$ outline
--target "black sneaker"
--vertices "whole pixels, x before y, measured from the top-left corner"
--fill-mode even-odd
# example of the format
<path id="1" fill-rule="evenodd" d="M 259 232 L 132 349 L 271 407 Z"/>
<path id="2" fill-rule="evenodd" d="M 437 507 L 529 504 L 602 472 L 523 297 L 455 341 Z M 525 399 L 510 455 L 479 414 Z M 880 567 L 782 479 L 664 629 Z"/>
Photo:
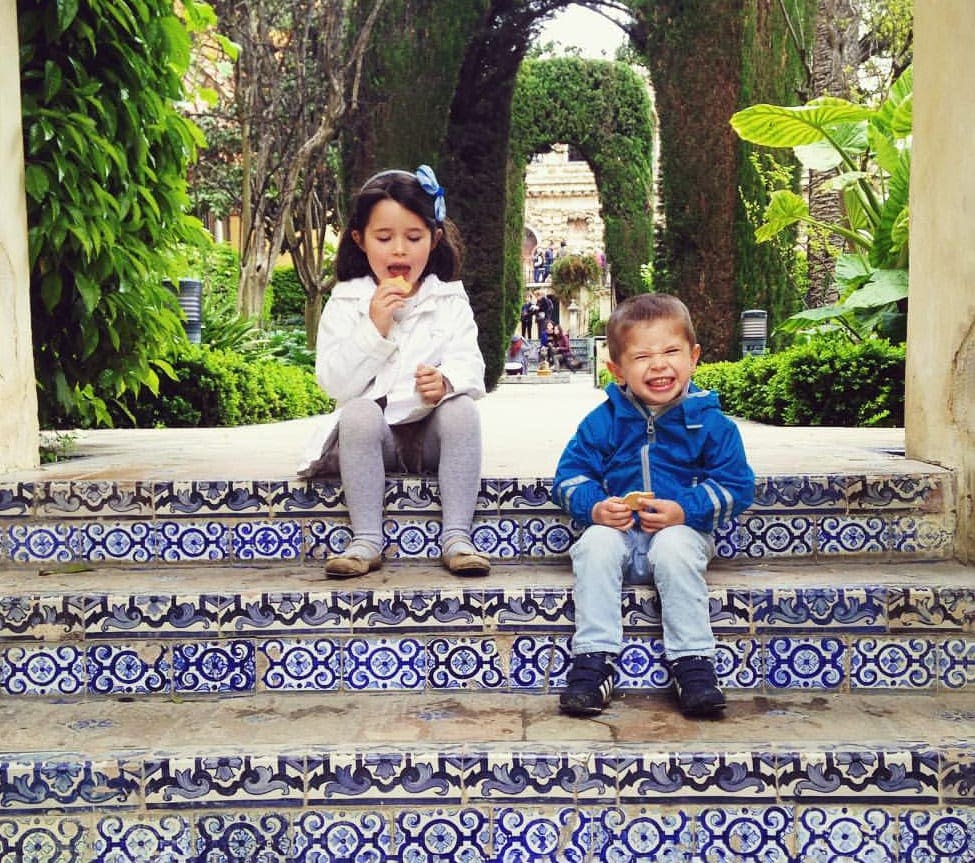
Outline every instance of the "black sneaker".
<path id="1" fill-rule="evenodd" d="M 603 652 L 596 652 L 577 655 L 573 657 L 573 663 L 567 675 L 567 687 L 560 695 L 559 705 L 562 712 L 576 716 L 597 716 L 610 703 L 614 689 L 615 667 L 612 654 Z"/>
<path id="2" fill-rule="evenodd" d="M 721 711 L 726 707 L 726 698 L 718 686 L 716 673 L 712 661 L 706 657 L 698 656 L 681 657 L 669 664 L 680 710 L 687 717 L 698 717 L 712 715 Z"/>

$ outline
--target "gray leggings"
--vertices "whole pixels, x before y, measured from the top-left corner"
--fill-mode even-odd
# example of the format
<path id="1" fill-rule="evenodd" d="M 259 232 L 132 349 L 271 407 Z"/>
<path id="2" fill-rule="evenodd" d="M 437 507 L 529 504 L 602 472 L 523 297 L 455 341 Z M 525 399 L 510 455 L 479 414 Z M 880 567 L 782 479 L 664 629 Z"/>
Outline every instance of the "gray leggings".
<path id="1" fill-rule="evenodd" d="M 381 550 L 383 546 L 382 521 L 386 470 L 401 470 L 394 435 L 377 403 L 360 397 L 343 405 L 339 421 L 339 469 L 355 539 L 367 542 Z M 477 407 L 469 396 L 459 395 L 442 402 L 427 418 L 423 442 L 422 463 L 425 471 L 437 470 L 442 504 L 442 526 L 441 545 L 455 537 L 469 537 L 481 473 L 481 428 Z"/>

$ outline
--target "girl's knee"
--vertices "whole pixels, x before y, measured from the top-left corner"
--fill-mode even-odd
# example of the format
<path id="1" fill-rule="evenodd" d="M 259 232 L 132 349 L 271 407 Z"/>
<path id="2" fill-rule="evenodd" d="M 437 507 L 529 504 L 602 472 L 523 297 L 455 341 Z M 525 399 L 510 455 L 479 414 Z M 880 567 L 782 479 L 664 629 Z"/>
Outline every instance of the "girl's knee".
<path id="1" fill-rule="evenodd" d="M 384 421 L 381 407 L 374 401 L 364 398 L 356 398 L 342 406 L 338 425 L 340 435 L 353 435 L 357 437 L 370 436 L 380 433 Z"/>

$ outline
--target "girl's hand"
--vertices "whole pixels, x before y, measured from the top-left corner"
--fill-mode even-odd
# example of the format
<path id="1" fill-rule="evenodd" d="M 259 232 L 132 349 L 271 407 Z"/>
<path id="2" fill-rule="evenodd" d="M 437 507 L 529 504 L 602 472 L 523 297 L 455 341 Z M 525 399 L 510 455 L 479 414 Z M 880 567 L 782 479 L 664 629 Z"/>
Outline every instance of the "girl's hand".
<path id="1" fill-rule="evenodd" d="M 594 505 L 591 512 L 592 519 L 594 523 L 625 531 L 633 527 L 633 511 L 620 497 L 610 497 Z"/>
<path id="2" fill-rule="evenodd" d="M 419 364 L 415 373 L 415 387 L 422 400 L 425 404 L 437 404 L 446 395 L 447 389 L 445 380 L 439 369 L 430 365 Z"/>
<path id="3" fill-rule="evenodd" d="M 394 320 L 395 313 L 403 308 L 407 297 L 411 292 L 411 286 L 401 276 L 394 279 L 385 279 L 379 282 L 370 302 L 369 315 L 374 325 L 381 335 L 386 338 Z"/>
<path id="4" fill-rule="evenodd" d="M 654 498 L 648 501 L 648 507 L 638 512 L 641 530 L 648 533 L 654 533 L 666 527 L 685 523 L 685 514 L 682 507 L 675 501 Z"/>

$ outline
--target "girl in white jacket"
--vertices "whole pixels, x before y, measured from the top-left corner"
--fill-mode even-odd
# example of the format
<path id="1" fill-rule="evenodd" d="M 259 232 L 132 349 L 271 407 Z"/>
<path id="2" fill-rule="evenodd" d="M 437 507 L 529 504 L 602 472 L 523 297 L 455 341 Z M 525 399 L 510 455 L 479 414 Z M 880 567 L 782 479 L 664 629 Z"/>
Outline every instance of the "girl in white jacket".
<path id="1" fill-rule="evenodd" d="M 323 310 L 318 332 L 316 372 L 320 385 L 338 404 L 313 446 L 303 476 L 340 473 L 354 536 L 342 553 L 326 560 L 326 573 L 337 578 L 364 574 L 381 566 L 383 501 L 386 471 L 417 473 L 437 470 L 442 506 L 441 552 L 444 565 L 458 575 L 487 575 L 491 564 L 472 544 L 470 533 L 480 476 L 481 458 L 480 418 L 474 400 L 484 396 L 484 362 L 477 343 L 477 330 L 466 292 L 458 278 L 463 248 L 456 226 L 447 218 L 443 191 L 429 166 L 420 166 L 416 173 L 398 170 L 381 172 L 366 181 L 353 204 L 351 218 L 340 239 L 336 262 L 337 281 Z"/>

